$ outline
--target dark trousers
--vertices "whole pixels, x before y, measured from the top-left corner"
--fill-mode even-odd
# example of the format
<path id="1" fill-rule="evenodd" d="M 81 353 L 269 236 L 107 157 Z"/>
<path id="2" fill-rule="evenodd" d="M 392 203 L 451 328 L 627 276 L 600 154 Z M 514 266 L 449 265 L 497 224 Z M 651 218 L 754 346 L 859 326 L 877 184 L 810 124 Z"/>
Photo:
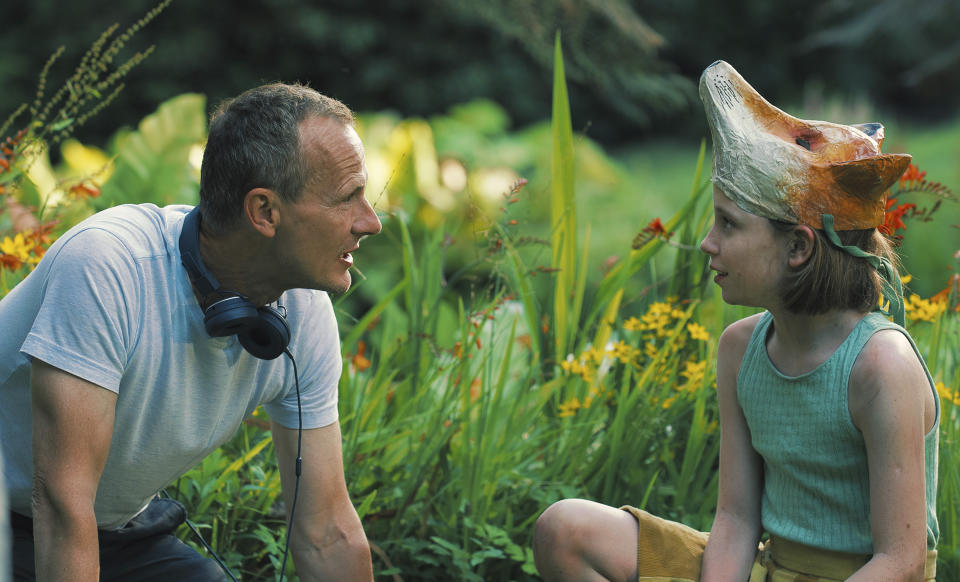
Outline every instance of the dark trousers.
<path id="1" fill-rule="evenodd" d="M 111 531 L 101 530 L 99 534 L 101 581 L 106 582 L 116 581 L 149 582 L 183 581 L 194 582 L 220 581 L 229 579 L 213 560 L 205 558 L 174 536 L 173 532 L 187 517 L 182 505 L 174 500 L 155 498 L 144 511 L 123 528 Z M 35 581 L 33 526 L 31 518 L 11 512 L 13 577 L 13 582 L 31 582 Z"/>

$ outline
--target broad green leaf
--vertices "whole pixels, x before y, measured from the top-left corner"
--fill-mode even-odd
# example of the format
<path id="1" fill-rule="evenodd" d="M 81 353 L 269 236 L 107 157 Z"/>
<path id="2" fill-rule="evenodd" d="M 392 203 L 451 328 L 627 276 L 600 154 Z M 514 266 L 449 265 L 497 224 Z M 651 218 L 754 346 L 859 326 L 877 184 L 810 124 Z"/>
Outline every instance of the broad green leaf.
<path id="1" fill-rule="evenodd" d="M 551 182 L 551 217 L 552 267 L 555 271 L 554 308 L 554 339 L 557 359 L 562 357 L 569 348 L 571 330 L 576 329 L 578 322 L 573 319 L 574 314 L 571 309 L 572 296 L 576 280 L 577 250 L 576 211 L 574 201 L 574 154 L 572 126 L 564 69 L 560 35 L 558 30 L 555 40 L 554 84 L 553 88 Z"/>
<path id="2" fill-rule="evenodd" d="M 172 204 L 196 204 L 199 187 L 199 173 L 192 156 L 196 156 L 206 137 L 206 121 L 205 96 L 197 94 L 184 94 L 161 104 L 157 111 L 143 119 L 136 130 L 120 133 L 115 139 L 115 172 L 103 187 L 101 196 L 96 203 L 99 209 L 125 203 L 153 202 L 159 205 Z"/>

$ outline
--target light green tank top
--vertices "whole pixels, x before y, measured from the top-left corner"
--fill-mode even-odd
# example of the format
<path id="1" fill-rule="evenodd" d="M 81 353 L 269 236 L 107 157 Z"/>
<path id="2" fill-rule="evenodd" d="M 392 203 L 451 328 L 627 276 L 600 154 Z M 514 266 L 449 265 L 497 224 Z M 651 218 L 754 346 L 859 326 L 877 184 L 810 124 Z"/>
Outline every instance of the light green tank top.
<path id="1" fill-rule="evenodd" d="M 811 372 L 796 377 L 784 376 L 773 366 L 766 349 L 766 339 L 773 319 L 769 313 L 764 313 L 752 334 L 737 379 L 738 399 L 750 430 L 753 446 L 763 459 L 764 477 L 761 511 L 762 526 L 771 534 L 812 546 L 839 551 L 873 554 L 873 547 L 870 523 L 869 477 L 864 439 L 850 417 L 848 405 L 848 382 L 852 368 L 862 348 L 874 333 L 883 329 L 898 329 L 908 338 L 925 370 L 937 406 L 936 421 L 924 440 L 926 485 L 928 549 L 934 549 L 940 535 L 935 512 L 940 406 L 934 383 L 913 340 L 906 331 L 878 313 L 872 313 L 863 318 L 830 358 Z"/>

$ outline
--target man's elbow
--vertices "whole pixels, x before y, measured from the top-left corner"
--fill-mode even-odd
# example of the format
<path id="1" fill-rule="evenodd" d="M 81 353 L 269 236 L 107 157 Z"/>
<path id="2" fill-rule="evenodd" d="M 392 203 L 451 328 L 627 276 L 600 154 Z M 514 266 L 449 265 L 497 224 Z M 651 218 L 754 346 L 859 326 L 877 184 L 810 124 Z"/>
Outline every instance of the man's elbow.
<path id="1" fill-rule="evenodd" d="M 34 478 L 31 499 L 31 512 L 35 523 L 52 523 L 62 527 L 66 524 L 91 518 L 93 514 L 93 504 L 91 500 L 86 502 L 81 497 L 67 495 L 50 486 L 42 473 L 36 472 Z"/>
<path id="2" fill-rule="evenodd" d="M 349 555 L 353 560 L 370 560 L 370 549 L 365 533 L 358 519 L 342 521 L 338 520 L 330 520 L 326 522 L 295 527 L 290 542 L 291 550 L 295 556 L 312 557 L 322 562 L 337 560 Z"/>

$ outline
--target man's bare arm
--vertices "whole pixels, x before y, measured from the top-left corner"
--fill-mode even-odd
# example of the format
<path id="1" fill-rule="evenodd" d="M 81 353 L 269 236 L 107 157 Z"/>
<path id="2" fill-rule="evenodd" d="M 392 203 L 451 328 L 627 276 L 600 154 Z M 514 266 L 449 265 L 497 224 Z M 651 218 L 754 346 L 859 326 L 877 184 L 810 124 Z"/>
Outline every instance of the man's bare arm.
<path id="1" fill-rule="evenodd" d="M 112 439 L 117 394 L 35 359 L 32 366 L 31 385 L 33 416 L 33 458 L 34 462 L 33 513 L 37 580 L 43 582 L 60 580 L 95 581 L 99 579 L 99 552 L 94 503 L 99 482 L 107 457 Z"/>
<path id="2" fill-rule="evenodd" d="M 330 580 L 364 582 L 373 580 L 370 550 L 362 525 L 350 500 L 344 479 L 341 436 L 339 422 L 325 427 L 303 431 L 302 472 L 291 537 L 290 547 L 301 580 L 313 582 Z M 272 431 L 279 462 L 284 499 L 289 513 L 293 501 L 297 445 L 297 431 L 272 423 Z"/>

